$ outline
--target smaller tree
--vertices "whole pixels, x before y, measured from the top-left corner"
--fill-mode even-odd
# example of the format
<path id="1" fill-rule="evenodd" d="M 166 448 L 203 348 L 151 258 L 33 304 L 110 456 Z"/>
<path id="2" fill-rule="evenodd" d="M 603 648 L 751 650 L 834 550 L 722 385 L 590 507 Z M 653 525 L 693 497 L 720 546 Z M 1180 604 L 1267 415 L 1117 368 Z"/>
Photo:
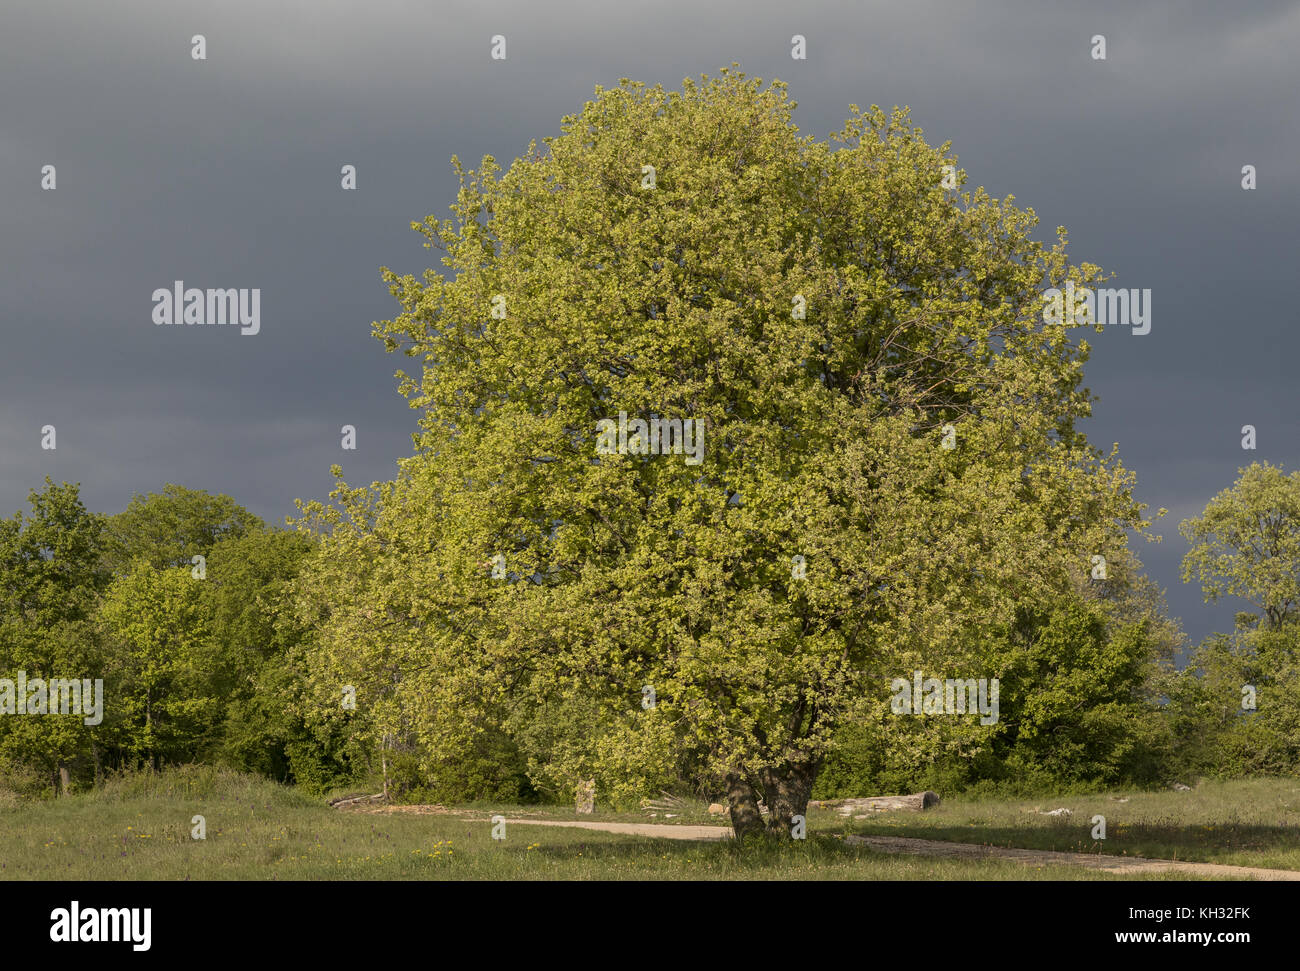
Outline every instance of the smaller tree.
<path id="1" fill-rule="evenodd" d="M 209 741 L 221 707 L 211 690 L 216 658 L 209 642 L 209 620 L 202 582 L 193 578 L 188 568 L 157 569 L 142 561 L 130 572 L 118 578 L 109 589 L 99 612 L 112 659 L 106 685 L 122 747 L 128 755 L 149 760 L 156 768 L 161 762 L 193 757 L 205 741 Z"/>
<path id="2" fill-rule="evenodd" d="M 44 490 L 29 493 L 30 515 L 19 512 L 0 522 L 0 676 L 13 678 L 22 670 L 30 681 L 55 678 L 94 679 L 99 675 L 100 655 L 91 620 L 98 596 L 109 578 L 100 565 L 104 538 L 102 517 L 87 511 L 81 501 L 77 484 L 56 485 L 47 477 Z M 98 728 L 84 724 L 84 716 L 70 713 L 32 717 L 0 717 L 0 759 L 38 768 L 52 782 L 55 792 L 65 791 L 76 762 L 86 763 L 86 756 L 99 760 L 95 740 Z"/>
<path id="3" fill-rule="evenodd" d="M 134 496 L 124 511 L 108 518 L 108 541 L 107 566 L 116 573 L 127 569 L 134 560 L 143 559 L 156 569 L 175 566 L 188 566 L 196 553 L 207 556 L 220 539 L 230 536 L 240 536 L 264 527 L 263 521 L 225 494 L 212 495 L 203 490 L 195 490 L 167 483 L 162 492 Z"/>
<path id="4" fill-rule="evenodd" d="M 266 529 L 220 539 L 208 560 L 207 589 L 211 615 L 210 636 L 218 661 L 216 686 L 225 710 L 221 753 L 223 760 L 241 770 L 256 771 L 319 791 L 345 780 L 350 773 L 346 713 L 309 722 L 300 712 L 307 677 L 304 627 L 294 615 L 287 594 L 313 554 L 313 545 L 306 532 Z"/>
<path id="5" fill-rule="evenodd" d="M 1179 530 L 1192 546 L 1182 563 L 1183 582 L 1200 581 L 1206 602 L 1214 602 L 1224 595 L 1237 596 L 1253 604 L 1260 614 L 1238 614 L 1238 626 L 1246 630 L 1262 624 L 1274 631 L 1296 617 L 1300 602 L 1300 472 L 1287 475 L 1280 467 L 1257 463 L 1241 470 L 1238 482 L 1212 499 L 1201 516 L 1183 521 Z"/>
<path id="6" fill-rule="evenodd" d="M 205 588 L 211 611 L 210 634 L 221 656 L 222 693 L 246 696 L 251 682 L 263 665 L 280 658 L 299 640 L 302 631 L 285 616 L 282 601 L 286 589 L 311 549 L 311 540 L 303 533 L 279 529 L 255 529 L 243 535 L 228 535 L 217 542 L 208 556 Z"/>
<path id="7" fill-rule="evenodd" d="M 1256 610 L 1237 613 L 1235 632 L 1211 636 L 1195 651 L 1187 668 L 1172 680 L 1169 693 L 1172 724 L 1181 743 L 1180 760 L 1190 769 L 1224 775 L 1293 772 L 1300 763 L 1300 691 L 1296 690 L 1300 641 L 1300 473 L 1286 474 L 1282 468 L 1258 462 L 1240 471 L 1238 482 L 1212 499 L 1201 516 L 1184 521 L 1180 530 L 1192 545 L 1183 562 L 1183 580 L 1201 582 L 1207 603 L 1226 595 L 1246 599 Z"/>

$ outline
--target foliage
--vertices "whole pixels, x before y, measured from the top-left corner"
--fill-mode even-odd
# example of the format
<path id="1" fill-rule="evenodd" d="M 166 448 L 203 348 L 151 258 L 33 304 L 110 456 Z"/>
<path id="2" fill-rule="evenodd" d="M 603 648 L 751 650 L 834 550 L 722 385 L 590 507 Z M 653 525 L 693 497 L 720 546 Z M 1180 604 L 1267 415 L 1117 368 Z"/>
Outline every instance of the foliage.
<path id="1" fill-rule="evenodd" d="M 1080 380 L 1088 346 L 1042 320 L 1042 287 L 1103 280 L 1097 266 L 1068 264 L 1064 230 L 1050 251 L 1029 238 L 1035 216 L 979 191 L 950 195 L 940 186 L 949 146 L 930 147 L 903 111 L 857 110 L 829 143 L 798 134 L 784 89 L 727 71 L 674 93 L 626 81 L 597 97 L 503 173 L 491 158 L 462 176 L 453 218 L 416 224 L 450 272 L 401 277 L 385 270 L 403 313 L 376 325 L 376 336 L 423 365 L 400 386 L 422 416 L 419 449 L 393 484 L 335 491 L 335 505 L 305 504 L 304 527 L 330 533 L 304 598 L 335 675 L 366 683 L 365 716 L 372 738 L 419 746 L 432 765 L 460 758 L 479 736 L 506 728 L 524 753 L 535 785 L 564 794 L 589 777 L 614 797 L 662 779 L 685 761 L 731 793 L 733 813 L 762 794 L 778 834 L 802 804 L 840 729 L 880 718 L 880 686 L 916 667 L 996 673 L 1001 659 L 991 645 L 1024 602 L 1047 602 L 1081 582 L 1095 554 L 1124 557 L 1127 530 L 1145 526 L 1120 462 L 1091 448 L 1075 426 L 1091 407 Z M 706 449 L 699 465 L 680 454 L 602 454 L 596 447 L 598 422 L 622 415 L 698 420 Z M 347 604 L 323 603 L 341 583 L 356 594 Z M 962 726 L 974 746 L 993 733 Z M 948 425 L 958 447 L 942 447 Z M 641 706 L 647 684 L 658 702 Z"/>
<path id="2" fill-rule="evenodd" d="M 219 660 L 210 642 L 203 581 L 194 578 L 189 567 L 156 568 L 140 560 L 129 573 L 119 576 L 106 593 L 99 615 L 111 656 L 106 699 L 117 744 L 131 759 L 147 759 L 156 769 L 161 762 L 187 761 L 195 757 L 211 739 L 222 714 L 220 700 L 213 688 Z"/>
<path id="3" fill-rule="evenodd" d="M 209 554 L 220 539 L 229 536 L 239 536 L 263 526 L 262 521 L 226 495 L 216 495 L 168 483 L 161 493 L 133 496 L 126 509 L 108 519 L 106 563 L 111 570 L 120 571 L 130 566 L 134 560 L 143 559 L 156 569 L 191 565 L 192 556 Z"/>
<path id="4" fill-rule="evenodd" d="M 1268 463 L 1256 463 L 1240 471 L 1237 483 L 1212 498 L 1202 515 L 1185 521 L 1180 528 L 1192 546 L 1183 561 L 1184 581 L 1199 580 L 1208 603 L 1226 595 L 1245 599 L 1255 610 L 1238 612 L 1234 631 L 1209 637 L 1193 654 L 1187 667 L 1170 681 L 1169 717 L 1180 740 L 1180 762 L 1190 771 L 1216 775 L 1293 774 L 1300 766 L 1300 477 Z"/>
<path id="5" fill-rule="evenodd" d="M 1191 545 L 1182 567 L 1184 582 L 1200 581 L 1207 603 L 1226 595 L 1246 599 L 1260 614 L 1239 614 L 1239 625 L 1254 628 L 1260 621 L 1273 630 L 1296 618 L 1300 605 L 1300 471 L 1288 475 L 1281 469 L 1264 462 L 1241 470 L 1238 482 L 1212 499 L 1201 516 L 1184 521 L 1180 529 Z"/>
<path id="6" fill-rule="evenodd" d="M 21 671 L 30 679 L 94 679 L 102 675 L 103 658 L 93 622 L 98 596 L 110 579 L 100 565 L 105 532 L 103 518 L 84 509 L 77 485 L 53 483 L 47 476 L 44 490 L 29 493 L 30 514 L 19 512 L 0 522 L 0 678 L 16 679 Z M 18 717 L 0 716 L 0 760 L 39 766 L 53 788 L 60 788 L 59 773 L 91 758 L 96 730 L 78 713 Z"/>

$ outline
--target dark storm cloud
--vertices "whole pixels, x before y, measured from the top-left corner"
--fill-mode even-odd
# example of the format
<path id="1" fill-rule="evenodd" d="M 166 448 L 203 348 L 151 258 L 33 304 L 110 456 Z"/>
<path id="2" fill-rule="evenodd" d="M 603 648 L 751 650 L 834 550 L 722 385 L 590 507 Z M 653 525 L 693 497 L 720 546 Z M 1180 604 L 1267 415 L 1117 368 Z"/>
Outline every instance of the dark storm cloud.
<path id="1" fill-rule="evenodd" d="M 89 506 L 109 512 L 168 481 L 229 493 L 270 520 L 292 512 L 292 498 L 323 496 L 335 461 L 354 483 L 389 477 L 415 426 L 391 375 L 406 359 L 383 354 L 368 325 L 395 312 L 377 267 L 417 272 L 432 261 L 408 222 L 446 209 L 454 188 L 448 157 L 512 159 L 592 95 L 624 76 L 670 85 L 738 60 L 748 73 L 788 81 L 804 131 L 823 137 L 843 121 L 849 104 L 907 104 L 931 141 L 951 140 L 971 183 L 1037 210 L 1044 240 L 1059 223 L 1070 228 L 1073 254 L 1117 273 L 1115 285 L 1153 290 L 1153 331 L 1139 338 L 1118 327 L 1096 337 L 1086 382 L 1101 397 L 1087 431 L 1098 445 L 1117 441 L 1147 503 L 1168 508 L 1162 545 L 1137 547 L 1194 637 L 1230 622 L 1231 606 L 1209 611 L 1176 576 L 1184 546 L 1175 529 L 1256 457 L 1296 467 L 1300 441 L 1294 410 L 1295 312 L 1281 294 L 1295 274 L 1299 143 L 1293 103 L 1299 85 L 1300 5 L 1256 2 L 1247 10 L 1211 3 L 1092 4 L 900 3 L 719 4 L 135 3 L 26 6 L 0 13 L 0 327 L 0 511 L 13 511 L 45 476 L 82 482 Z M 262 288 L 262 332 L 153 326 L 151 292 L 179 278 L 189 286 Z M 358 166 L 359 191 L 340 191 L 341 164 Z M 1259 452 L 1240 450 L 1241 425 L 1258 426 Z M 489 37 L 507 35 L 508 61 L 489 60 Z M 39 191 L 41 165 L 57 165 L 58 190 Z M 358 427 L 358 451 L 339 449 L 341 425 Z M 1240 167 L 1258 166 L 1259 190 L 1241 191 Z M 39 428 L 57 426 L 58 451 L 41 451 Z M 807 36 L 808 60 L 790 60 L 790 36 Z M 206 35 L 208 60 L 190 60 L 190 36 Z M 1090 59 L 1091 35 L 1107 36 L 1107 61 Z"/>

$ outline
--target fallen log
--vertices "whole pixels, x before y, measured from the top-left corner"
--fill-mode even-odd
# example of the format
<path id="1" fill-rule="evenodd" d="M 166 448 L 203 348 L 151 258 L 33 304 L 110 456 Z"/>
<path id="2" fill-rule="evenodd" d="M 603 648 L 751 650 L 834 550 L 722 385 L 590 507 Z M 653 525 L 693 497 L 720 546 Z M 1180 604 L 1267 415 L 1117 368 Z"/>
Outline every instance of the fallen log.
<path id="1" fill-rule="evenodd" d="M 940 798 L 938 794 L 928 790 L 919 794 L 867 797 L 812 801 L 808 805 L 812 808 L 836 808 L 841 815 L 849 816 L 858 813 L 890 811 L 922 811 L 940 803 Z"/>
<path id="2" fill-rule="evenodd" d="M 371 795 L 354 795 L 339 797 L 329 801 L 328 805 L 334 808 L 339 808 L 359 802 L 371 802 L 385 799 L 384 792 Z"/>

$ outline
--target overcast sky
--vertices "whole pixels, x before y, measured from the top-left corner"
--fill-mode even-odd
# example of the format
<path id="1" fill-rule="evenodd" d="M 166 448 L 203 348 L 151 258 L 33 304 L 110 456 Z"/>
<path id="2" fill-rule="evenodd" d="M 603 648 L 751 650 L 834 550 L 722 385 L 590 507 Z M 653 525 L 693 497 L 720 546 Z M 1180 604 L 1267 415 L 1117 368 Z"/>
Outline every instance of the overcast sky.
<path id="1" fill-rule="evenodd" d="M 449 156 L 474 164 L 486 152 L 506 163 L 620 76 L 673 87 L 737 60 L 748 74 L 788 81 L 802 131 L 823 138 L 843 122 L 849 104 L 908 105 L 931 143 L 950 140 L 970 183 L 1037 211 L 1043 240 L 1065 224 L 1074 256 L 1117 273 L 1113 286 L 1152 289 L 1152 329 L 1142 337 L 1118 327 L 1096 336 L 1086 384 L 1101 398 L 1086 429 L 1094 444 L 1118 443 L 1144 502 L 1171 510 L 1159 528 L 1165 542 L 1137 548 L 1193 640 L 1230 625 L 1235 603 L 1208 608 L 1177 573 L 1186 546 L 1176 529 L 1253 460 L 1300 466 L 1300 424 L 1295 418 L 1298 329 L 1291 287 L 1300 250 L 1298 3 L 1128 2 L 1047 5 L 1033 2 L 570 3 L 298 2 L 141 2 L 34 4 L 0 2 L 0 515 L 19 509 L 45 477 L 80 482 L 89 508 L 115 513 L 137 492 L 158 491 L 166 481 L 228 494 L 274 523 L 294 511 L 293 498 L 324 498 L 335 461 L 353 484 L 392 477 L 395 459 L 410 453 L 415 416 L 397 393 L 393 373 L 407 359 L 384 354 L 369 325 L 396 312 L 377 268 L 417 273 L 436 259 L 408 224 L 431 213 L 445 217 L 455 186 Z M 194 287 L 261 288 L 261 332 L 153 325 L 152 292 L 179 279 Z M 358 190 L 340 189 L 341 165 L 357 166 Z M 357 451 L 340 449 L 341 425 L 357 426 Z M 1258 427 L 1258 450 L 1241 449 L 1242 425 Z M 490 59 L 492 35 L 507 37 L 507 60 Z M 807 36 L 807 60 L 790 58 L 794 33 Z M 57 427 L 57 450 L 41 449 L 41 426 Z M 1256 165 L 1258 189 L 1243 191 L 1241 168 Z M 191 59 L 192 35 L 205 35 L 207 60 Z M 43 165 L 56 165 L 57 189 L 41 190 Z M 1091 57 L 1093 35 L 1106 36 L 1106 61 Z"/>

